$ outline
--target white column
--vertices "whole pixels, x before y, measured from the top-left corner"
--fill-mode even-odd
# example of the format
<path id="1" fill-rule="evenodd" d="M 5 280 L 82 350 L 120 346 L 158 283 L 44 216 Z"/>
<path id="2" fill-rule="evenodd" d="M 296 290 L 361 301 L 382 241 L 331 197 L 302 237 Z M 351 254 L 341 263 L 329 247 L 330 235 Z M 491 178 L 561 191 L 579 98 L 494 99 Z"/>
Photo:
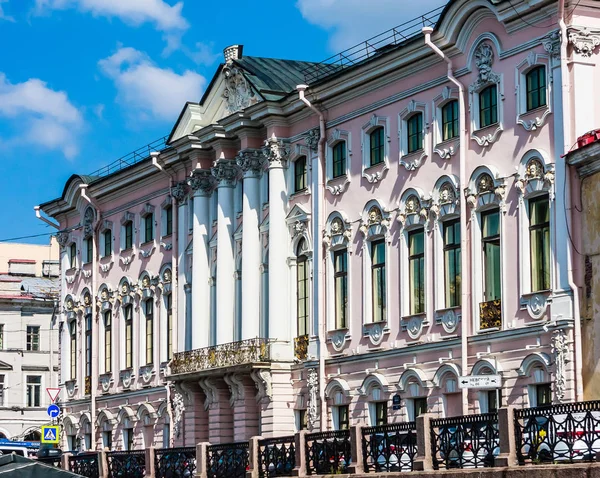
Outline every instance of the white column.
<path id="1" fill-rule="evenodd" d="M 185 351 L 185 334 L 186 318 L 185 295 L 184 286 L 186 282 L 185 273 L 186 268 L 185 253 L 185 249 L 187 245 L 188 230 L 187 209 L 187 186 L 183 183 L 179 183 L 171 189 L 171 194 L 176 200 L 178 205 L 177 218 L 177 290 L 172 293 L 177 295 L 175 323 L 173 325 L 173 330 L 175 337 L 172 338 L 173 342 L 173 352 Z"/>
<path id="2" fill-rule="evenodd" d="M 288 271 L 287 261 L 289 242 L 286 220 L 287 194 L 285 179 L 285 173 L 288 151 L 284 143 L 273 136 L 273 137 L 266 141 L 264 152 L 269 162 L 269 315 L 269 338 L 277 342 L 272 345 L 272 359 L 291 359 L 293 355 L 293 347 L 291 343 L 291 324 L 288 300 L 289 296 Z"/>
<path id="3" fill-rule="evenodd" d="M 234 276 L 235 269 L 233 247 L 233 233 L 234 211 L 233 191 L 239 171 L 234 160 L 218 159 L 212 169 L 212 173 L 218 181 L 217 248 L 217 277 L 216 281 L 217 295 L 217 344 L 233 342 L 235 313 L 234 298 L 235 289 Z"/>
<path id="4" fill-rule="evenodd" d="M 193 233 L 192 291 L 191 321 L 192 325 L 192 349 L 202 348 L 210 345 L 210 294 L 209 281 L 210 275 L 208 245 L 210 226 L 209 208 L 211 195 L 215 185 L 216 181 L 209 170 L 195 170 L 188 182 L 193 191 L 194 210 Z"/>
<path id="5" fill-rule="evenodd" d="M 259 224 L 260 200 L 260 181 L 266 160 L 261 150 L 244 150 L 237 156 L 237 164 L 244 171 L 243 208 L 242 254 L 242 340 L 260 336 L 260 296 L 261 274 L 260 270 L 261 260 L 261 250 Z"/>

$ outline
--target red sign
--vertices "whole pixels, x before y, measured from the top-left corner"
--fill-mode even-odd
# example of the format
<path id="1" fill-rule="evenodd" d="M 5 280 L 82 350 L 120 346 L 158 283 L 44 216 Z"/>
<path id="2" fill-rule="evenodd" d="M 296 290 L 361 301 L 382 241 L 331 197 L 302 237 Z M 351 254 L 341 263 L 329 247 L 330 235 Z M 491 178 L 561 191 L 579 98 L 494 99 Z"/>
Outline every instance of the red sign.
<path id="1" fill-rule="evenodd" d="M 55 402 L 57 398 L 60 393 L 61 389 L 59 388 L 46 388 L 46 390 L 50 398 L 53 403 Z"/>

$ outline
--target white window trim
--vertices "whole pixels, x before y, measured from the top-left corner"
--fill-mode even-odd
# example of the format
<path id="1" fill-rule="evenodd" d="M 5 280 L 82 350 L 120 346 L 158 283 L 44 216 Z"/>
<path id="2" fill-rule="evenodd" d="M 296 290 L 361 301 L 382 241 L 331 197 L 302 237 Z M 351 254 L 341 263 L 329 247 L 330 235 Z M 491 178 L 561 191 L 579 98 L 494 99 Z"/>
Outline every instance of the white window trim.
<path id="1" fill-rule="evenodd" d="M 156 227 L 155 206 L 148 203 L 146 203 L 139 215 L 140 222 L 139 225 L 140 234 L 139 235 L 139 246 L 150 244 L 154 244 L 156 241 Z M 152 240 L 146 240 L 145 233 L 145 221 L 147 217 L 151 217 L 152 221 Z"/>
<path id="2" fill-rule="evenodd" d="M 81 249 L 80 244 L 80 238 L 74 237 L 68 244 L 66 249 L 68 261 L 68 266 L 69 266 L 67 270 L 78 270 L 81 265 L 81 260 L 78 256 Z M 75 244 L 75 257 L 72 261 L 71 248 L 71 244 Z M 73 263 L 73 266 L 70 264 Z"/>
<path id="3" fill-rule="evenodd" d="M 351 133 L 345 130 L 335 129 L 327 140 L 326 165 L 326 187 L 329 192 L 335 196 L 339 195 L 346 191 L 351 181 L 350 170 L 352 152 L 351 145 Z M 333 178 L 333 147 L 341 141 L 344 141 L 346 148 L 346 171 L 344 175 Z"/>
<path id="4" fill-rule="evenodd" d="M 307 146 L 297 143 L 292 146 L 289 158 L 290 164 L 287 173 L 288 189 L 291 193 L 289 197 L 292 198 L 296 196 L 311 195 L 312 186 L 312 151 Z M 295 161 L 303 156 L 306 157 L 306 189 L 299 191 L 295 191 Z"/>
<path id="5" fill-rule="evenodd" d="M 481 221 L 481 213 L 497 208 L 499 212 L 501 283 L 501 296 L 502 304 L 501 309 L 502 329 L 507 327 L 505 314 L 506 308 L 506 273 L 507 267 L 504 266 L 506 241 L 504 237 L 506 226 L 505 222 L 506 208 L 505 200 L 506 192 L 505 179 L 500 177 L 496 169 L 492 166 L 479 166 L 472 174 L 467 189 L 467 204 L 471 209 L 471 245 L 472 303 L 473 331 L 477 333 L 482 332 L 489 332 L 496 329 L 480 330 L 479 305 L 483 300 L 483 284 L 484 280 L 483 271 L 483 259 Z M 489 174 L 493 181 L 493 190 L 479 194 L 477 185 L 482 174 Z"/>
<path id="6" fill-rule="evenodd" d="M 362 166 L 361 174 L 370 184 L 377 183 L 382 180 L 389 169 L 390 145 L 390 133 L 389 118 L 373 114 L 368 122 L 363 125 L 361 129 Z M 383 127 L 384 131 L 384 158 L 383 162 L 372 166 L 370 164 L 370 134 L 379 127 Z"/>
<path id="7" fill-rule="evenodd" d="M 23 392 L 23 405 L 25 408 L 40 408 L 45 406 L 46 404 L 45 394 L 42 393 L 45 389 L 45 375 L 41 373 L 26 371 L 22 374 Z M 40 405 L 36 407 L 35 405 L 29 407 L 27 401 L 27 388 L 28 384 L 27 379 L 28 376 L 35 377 L 40 377 Z"/>
<path id="8" fill-rule="evenodd" d="M 413 171 L 417 169 L 422 165 L 424 160 L 429 156 L 430 141 L 428 117 L 428 108 L 427 103 L 411 100 L 405 108 L 398 114 L 398 135 L 400 147 L 399 160 L 399 164 L 409 171 Z M 419 150 L 409 153 L 408 150 L 408 120 L 417 113 L 422 113 L 422 126 L 423 148 Z"/>
<path id="9" fill-rule="evenodd" d="M 534 131 L 542 127 L 545 123 L 547 118 L 552 111 L 551 103 L 552 99 L 552 77 L 551 60 L 549 55 L 531 51 L 528 55 L 515 69 L 515 89 L 517 113 L 516 118 L 516 123 L 520 125 L 527 131 Z M 527 112 L 527 93 L 526 74 L 537 66 L 544 66 L 546 75 L 546 105 Z"/>
<path id="10" fill-rule="evenodd" d="M 432 130 L 434 147 L 433 152 L 438 155 L 441 159 L 450 159 L 458 152 L 460 145 L 460 130 L 458 137 L 452 138 L 447 140 L 443 140 L 443 116 L 442 111 L 445 105 L 454 100 L 459 101 L 459 117 L 461 107 L 459 99 L 459 95 L 458 88 L 452 88 L 446 85 L 443 89 L 441 94 L 434 98 L 432 103 L 434 115 L 433 116 L 433 126 Z"/>
<path id="11" fill-rule="evenodd" d="M 161 213 L 160 230 L 160 237 L 162 238 L 171 236 L 172 234 L 167 235 L 167 216 L 166 212 L 168 208 L 172 208 L 172 203 L 170 197 L 167 197 L 160 206 Z M 172 209 L 172 229 L 173 227 L 173 222 L 174 214 L 176 213 L 175 209 Z"/>
<path id="12" fill-rule="evenodd" d="M 543 319 L 548 307 L 552 300 L 552 291 L 555 287 L 556 276 L 555 261 L 550 261 L 550 291 L 532 291 L 531 284 L 531 265 L 529 228 L 530 224 L 529 211 L 529 200 L 540 196 L 547 195 L 549 202 L 550 228 L 550 238 L 551 256 L 555 245 L 556 221 L 554 182 L 555 177 L 554 164 L 550 163 L 548 153 L 538 150 L 530 150 L 523 157 L 519 165 L 515 186 L 519 194 L 518 219 L 520 232 L 518 241 L 520 262 L 519 266 L 520 308 L 526 309 L 531 318 L 535 320 Z M 537 161 L 544 168 L 540 177 L 532 177 L 527 173 L 528 165 L 533 161 Z"/>
<path id="13" fill-rule="evenodd" d="M 120 231 L 120 251 L 122 252 L 129 249 L 125 249 L 125 227 L 127 223 L 131 221 L 132 225 L 132 249 L 136 249 L 136 229 L 135 214 L 128 211 L 122 216 L 120 223 L 121 224 Z"/>
<path id="14" fill-rule="evenodd" d="M 99 236 L 100 258 L 108 257 L 112 258 L 114 254 L 114 232 L 113 225 L 112 221 L 105 220 L 103 221 Z M 111 256 L 104 256 L 105 246 L 105 239 L 104 234 L 107 230 L 111 230 Z"/>

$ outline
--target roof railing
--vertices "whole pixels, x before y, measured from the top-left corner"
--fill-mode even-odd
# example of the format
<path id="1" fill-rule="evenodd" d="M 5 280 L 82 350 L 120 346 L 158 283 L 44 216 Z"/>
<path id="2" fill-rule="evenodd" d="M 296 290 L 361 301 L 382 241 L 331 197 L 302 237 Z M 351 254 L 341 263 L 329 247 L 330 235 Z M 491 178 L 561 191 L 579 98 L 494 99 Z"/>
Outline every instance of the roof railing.
<path id="1" fill-rule="evenodd" d="M 389 47 L 401 44 L 420 34 L 423 27 L 435 27 L 446 5 L 444 5 L 403 23 L 332 56 L 324 61 L 311 65 L 303 70 L 306 83 L 310 85 L 342 70 L 351 67 L 380 54 Z"/>

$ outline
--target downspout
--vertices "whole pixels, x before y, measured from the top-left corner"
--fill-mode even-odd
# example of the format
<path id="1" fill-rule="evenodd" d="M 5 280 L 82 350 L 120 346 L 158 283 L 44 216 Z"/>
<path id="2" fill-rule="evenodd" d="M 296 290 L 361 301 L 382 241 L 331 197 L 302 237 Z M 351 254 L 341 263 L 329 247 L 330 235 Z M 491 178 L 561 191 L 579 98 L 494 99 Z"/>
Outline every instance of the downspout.
<path id="1" fill-rule="evenodd" d="M 36 213 L 36 217 L 47 224 L 59 230 L 60 230 L 60 226 L 57 224 L 42 216 L 40 212 L 40 207 L 39 205 L 34 207 L 35 213 Z"/>
<path id="2" fill-rule="evenodd" d="M 317 317 L 319 346 L 319 380 L 320 414 L 321 432 L 328 429 L 327 413 L 325 402 L 325 384 L 326 322 L 324 316 L 324 302 L 322 282 L 323 261 L 322 257 L 323 246 L 320 240 L 323 223 L 322 225 L 324 198 L 323 168 L 325 164 L 324 147 L 326 140 L 326 129 L 324 116 L 305 96 L 305 90 L 309 87 L 306 85 L 298 85 L 297 88 L 300 100 L 317 115 L 319 119 L 320 135 L 317 152 L 317 157 L 313 164 L 312 172 L 315 177 L 313 181 L 316 186 L 312 194 L 313 210 L 313 253 L 315 257 L 313 261 L 314 275 L 313 293 L 318 297 L 313 312 Z"/>
<path id="3" fill-rule="evenodd" d="M 172 309 L 171 318 L 178 317 L 177 310 L 177 292 L 179 285 L 177 281 L 178 275 L 178 210 L 175 198 L 171 195 L 172 220 L 173 224 L 172 231 L 172 281 L 176 283 L 176 287 L 172 291 Z M 171 409 L 171 400 L 169 384 L 166 381 L 165 385 L 167 405 L 168 403 L 167 412 L 169 416 L 169 446 L 173 446 L 174 434 L 174 424 Z M 174 184 L 174 176 L 165 170 L 163 166 L 158 163 L 160 152 L 151 152 L 150 155 L 152 159 L 152 165 L 169 178 L 169 190 L 170 192 Z"/>
<path id="4" fill-rule="evenodd" d="M 573 142 L 571 138 L 570 95 L 571 87 L 568 66 L 568 40 L 567 27 L 565 21 L 565 0 L 559 0 L 558 20 L 561 36 L 560 62 L 561 68 L 561 83 L 563 110 L 563 137 L 564 141 L 563 154 L 567 155 Z M 582 344 L 579 295 L 579 289 L 574 280 L 573 273 L 573 243 L 567 249 L 567 271 L 568 283 L 573 295 L 574 344 L 575 352 L 575 374 L 576 388 L 575 397 L 576 401 L 582 401 L 584 397 L 582 369 L 583 365 L 582 354 Z M 564 157 L 566 181 L 565 203 L 567 227 L 572 231 L 571 180 L 571 171 Z"/>
<path id="5" fill-rule="evenodd" d="M 95 385 L 97 381 L 98 372 L 94 378 L 94 367 L 97 372 L 98 364 L 98 327 L 96 307 L 92 306 L 92 337 L 97 339 L 92 341 L 92 373 L 90 379 L 90 402 L 92 420 L 90 420 L 92 443 L 89 444 L 96 449 L 96 401 L 96 392 Z M 92 248 L 93 252 L 92 259 L 92 294 L 95 294 L 97 290 L 97 257 L 98 253 L 97 248 L 97 231 L 100 224 L 100 210 L 96 202 L 88 196 L 87 191 L 88 184 L 81 184 L 80 189 L 81 197 L 85 200 L 95 209 L 96 215 L 93 228 L 92 241 Z"/>
<path id="6" fill-rule="evenodd" d="M 469 312 L 470 302 L 469 288 L 466 280 L 468 267 L 467 220 L 466 198 L 462 191 L 466 184 L 466 152 L 468 144 L 468 137 L 466 125 L 465 98 L 465 90 L 463 84 L 456 79 L 453 73 L 453 62 L 431 41 L 432 27 L 424 27 L 422 31 L 425 37 L 425 44 L 430 48 L 447 63 L 447 78 L 459 88 L 459 122 L 461 137 L 459 152 L 459 181 L 461 248 L 461 359 L 461 373 L 466 376 L 468 367 L 468 337 L 470 326 L 470 316 Z M 468 415 L 468 389 L 462 389 L 462 409 L 463 415 Z"/>

